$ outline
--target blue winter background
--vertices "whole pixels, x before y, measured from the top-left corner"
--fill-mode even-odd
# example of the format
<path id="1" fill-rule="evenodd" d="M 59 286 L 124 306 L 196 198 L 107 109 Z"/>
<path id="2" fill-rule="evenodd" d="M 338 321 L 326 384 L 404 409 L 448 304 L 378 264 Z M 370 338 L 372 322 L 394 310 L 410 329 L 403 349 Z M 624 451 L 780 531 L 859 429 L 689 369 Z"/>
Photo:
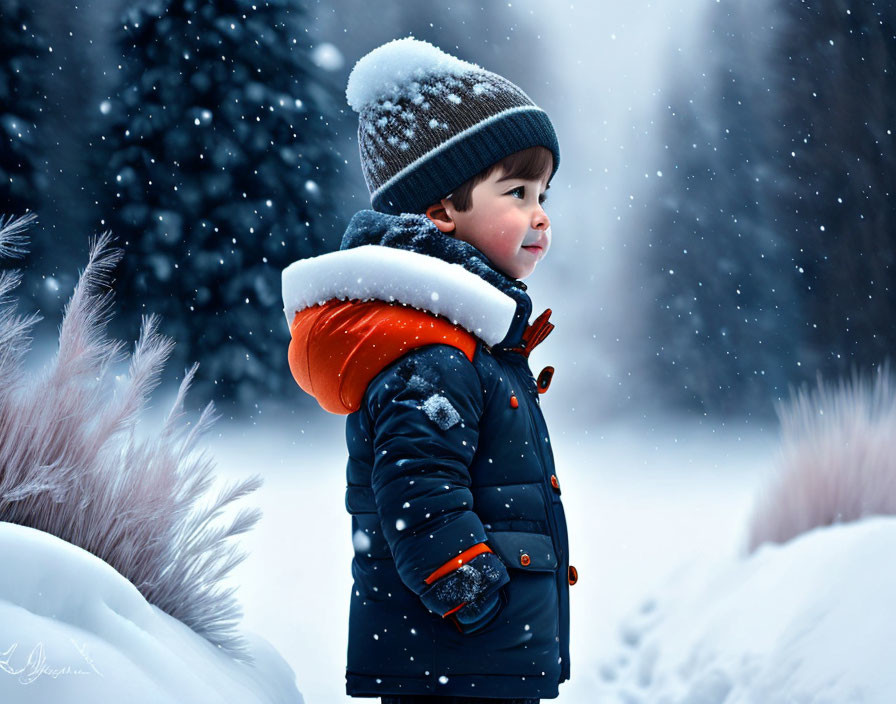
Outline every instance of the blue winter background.
<path id="1" fill-rule="evenodd" d="M 356 150 L 357 117 L 345 103 L 344 88 L 354 61 L 385 41 L 410 34 L 517 82 L 552 117 L 563 158 L 547 203 L 554 236 L 551 252 L 527 281 L 535 313 L 551 307 L 555 331 L 529 358 L 534 373 L 550 364 L 556 373 L 542 402 L 563 487 L 577 584 L 571 588 L 571 677 L 558 701 L 687 704 L 896 702 L 896 679 L 888 656 L 896 626 L 893 610 L 896 472 L 892 440 L 896 403 L 886 364 L 894 343 L 894 12 L 888 4 L 790 0 L 647 2 L 370 2 L 113 0 L 70 3 L 0 0 L 0 216 L 37 215 L 0 265 L 21 272 L 19 288 L 2 289 L 24 316 L 39 310 L 31 347 L 6 313 L 2 319 L 2 380 L 25 384 L 19 395 L 0 393 L 0 556 L 0 699 L 11 702 L 136 700 L 129 684 L 142 677 L 146 701 L 343 701 L 352 540 L 344 502 L 344 417 L 327 414 L 292 381 L 286 359 L 288 333 L 279 292 L 280 270 L 293 260 L 335 250 L 351 214 L 370 205 Z M 52 437 L 66 428 L 74 448 L 122 387 L 136 389 L 122 416 L 168 470 L 186 461 L 164 450 L 164 419 L 192 363 L 198 362 L 179 425 L 188 433 L 211 400 L 221 417 L 184 448 L 205 452 L 221 484 L 262 477 L 224 501 L 234 522 L 205 550 L 227 567 L 226 544 L 247 555 L 220 572 L 243 616 L 223 631 L 207 604 L 177 604 L 178 588 L 147 603 L 118 573 L 78 550 L 20 527 L 49 531 L 79 491 L 79 471 L 108 479 L 116 464 L 98 465 L 86 440 L 73 461 Z M 129 387 L 127 358 L 68 373 L 96 389 L 41 417 L 40 374 L 56 363 L 63 309 L 88 261 L 91 238 L 108 230 L 122 254 L 95 283 L 112 289 L 107 334 L 133 348 L 143 315 L 158 314 L 158 332 L 143 381 Z M 152 483 L 121 462 L 126 504 L 139 505 Z M 38 427 L 44 453 L 32 474 L 16 484 L 12 478 Z M 198 547 L 146 561 L 164 577 L 164 559 L 181 567 L 204 554 Z M 44 491 L 42 522 L 13 504 Z M 248 666 L 231 647 L 241 635 L 256 664 Z M 71 636 L 90 647 L 93 670 Z M 137 532 L 155 547 L 161 533 Z M 125 442 L 109 430 L 113 451 Z M 7 367 L 21 352 L 23 369 Z"/>

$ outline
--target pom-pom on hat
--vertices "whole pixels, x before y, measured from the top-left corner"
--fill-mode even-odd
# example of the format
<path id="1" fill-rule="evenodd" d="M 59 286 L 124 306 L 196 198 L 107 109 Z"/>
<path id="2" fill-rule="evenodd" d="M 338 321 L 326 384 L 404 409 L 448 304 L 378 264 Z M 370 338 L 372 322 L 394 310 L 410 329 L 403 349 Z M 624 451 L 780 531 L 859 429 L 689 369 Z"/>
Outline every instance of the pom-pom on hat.
<path id="1" fill-rule="evenodd" d="M 501 76 L 450 55 L 427 42 L 410 37 L 392 40 L 371 51 L 356 63 L 348 79 L 346 99 L 359 116 L 358 139 L 362 168 L 374 210 L 390 214 L 420 213 L 477 174 L 508 155 L 535 146 L 544 146 L 553 153 L 552 178 L 559 165 L 559 144 L 549 117 L 519 87 Z"/>

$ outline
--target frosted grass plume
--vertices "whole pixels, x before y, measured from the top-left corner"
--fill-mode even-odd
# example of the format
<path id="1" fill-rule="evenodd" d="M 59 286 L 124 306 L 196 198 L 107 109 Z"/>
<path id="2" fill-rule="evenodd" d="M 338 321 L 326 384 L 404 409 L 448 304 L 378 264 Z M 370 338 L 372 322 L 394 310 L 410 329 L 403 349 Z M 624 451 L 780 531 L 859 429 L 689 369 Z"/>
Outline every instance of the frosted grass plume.
<path id="1" fill-rule="evenodd" d="M 102 291 L 122 251 L 110 248 L 109 232 L 91 241 L 89 258 L 63 313 L 57 353 L 48 366 L 32 376 L 25 373 L 22 362 L 30 347 L 29 334 L 39 315 L 19 316 L 11 293 L 21 281 L 19 271 L 0 272 L 0 519 L 51 533 L 102 558 L 128 580 L 151 602 L 238 660 L 251 661 L 246 642 L 235 631 L 242 614 L 232 588 L 222 587 L 225 577 L 247 556 L 230 543 L 232 538 L 251 529 L 261 516 L 260 510 L 242 508 L 230 521 L 219 522 L 225 509 L 262 485 L 258 475 L 230 485 L 209 501 L 214 462 L 202 451 L 197 452 L 198 441 L 217 418 L 210 402 L 194 424 L 183 422 L 183 402 L 198 365 L 187 371 L 168 416 L 156 434 L 137 438 L 138 421 L 175 343 L 159 334 L 157 316 L 143 317 L 139 340 L 129 357 L 122 343 L 104 337 L 113 291 Z M 26 250 L 23 233 L 36 217 L 30 215 L 14 220 L 0 218 L 0 256 L 22 256 Z M 127 376 L 116 389 L 110 371 L 114 364 L 129 361 Z"/>
<path id="2" fill-rule="evenodd" d="M 748 550 L 752 552 L 765 542 L 782 543 L 818 527 L 855 521 L 870 515 L 896 515 L 896 386 L 887 363 L 878 368 L 870 381 L 854 371 L 850 380 L 832 384 L 823 382 L 820 377 L 814 390 L 803 388 L 776 407 L 781 427 L 781 444 L 775 476 L 759 497 L 750 520 Z"/>

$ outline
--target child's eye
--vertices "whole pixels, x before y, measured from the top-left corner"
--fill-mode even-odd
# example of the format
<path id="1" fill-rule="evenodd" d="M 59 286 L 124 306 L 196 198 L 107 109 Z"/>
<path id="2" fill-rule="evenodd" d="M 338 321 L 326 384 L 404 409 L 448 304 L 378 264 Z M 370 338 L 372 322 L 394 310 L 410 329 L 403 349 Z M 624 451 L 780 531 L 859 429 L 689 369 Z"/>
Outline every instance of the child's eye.
<path id="1" fill-rule="evenodd" d="M 513 195 L 518 192 L 520 193 L 522 198 L 525 199 L 525 186 L 518 186 L 507 193 Z M 547 199 L 547 194 L 542 194 L 539 199 L 539 204 L 544 204 Z"/>

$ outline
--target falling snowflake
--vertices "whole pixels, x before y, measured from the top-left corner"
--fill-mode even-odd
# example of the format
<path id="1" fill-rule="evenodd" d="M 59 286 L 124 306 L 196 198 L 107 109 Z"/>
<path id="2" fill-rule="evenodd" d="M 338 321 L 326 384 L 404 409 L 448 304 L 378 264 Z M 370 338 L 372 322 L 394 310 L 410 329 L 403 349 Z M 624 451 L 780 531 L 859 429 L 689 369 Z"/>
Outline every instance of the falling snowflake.
<path id="1" fill-rule="evenodd" d="M 353 535 L 353 543 L 354 547 L 357 552 L 365 552 L 370 548 L 371 542 L 369 536 L 359 529 Z"/>

